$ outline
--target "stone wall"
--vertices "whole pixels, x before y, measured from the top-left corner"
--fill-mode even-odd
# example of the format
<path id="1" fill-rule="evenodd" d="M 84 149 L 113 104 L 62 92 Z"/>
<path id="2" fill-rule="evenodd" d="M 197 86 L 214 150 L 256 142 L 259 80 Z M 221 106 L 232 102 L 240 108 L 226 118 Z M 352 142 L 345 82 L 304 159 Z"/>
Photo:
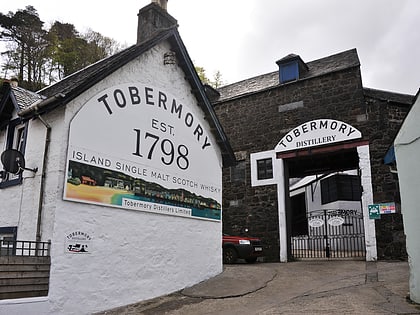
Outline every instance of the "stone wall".
<path id="1" fill-rule="evenodd" d="M 369 134 L 372 175 L 372 181 L 375 203 L 388 202 L 395 202 L 399 211 L 400 209 L 400 196 L 397 175 L 390 172 L 389 166 L 383 164 L 383 159 L 386 153 L 392 144 L 408 112 L 410 107 L 406 105 L 404 106 L 395 102 L 383 99 L 375 99 L 366 95 L 367 113 L 368 121 L 373 123 L 365 127 Z M 378 255 L 378 259 L 407 259 L 402 217 L 401 213 L 392 214 L 382 215 L 380 220 L 376 220 L 376 232 Z"/>
<path id="2" fill-rule="evenodd" d="M 396 181 L 382 161 L 409 107 L 386 101 L 380 102 L 365 97 L 359 67 L 354 67 L 320 76 L 278 86 L 242 97 L 215 103 L 215 109 L 240 163 L 235 168 L 223 169 L 223 232 L 230 234 L 245 234 L 261 237 L 266 245 L 266 260 L 278 261 L 279 249 L 278 212 L 276 186 L 251 187 L 249 155 L 256 152 L 272 150 L 283 136 L 293 128 L 307 121 L 323 118 L 341 120 L 357 128 L 362 132 L 363 140 L 368 140 L 371 148 L 373 185 L 375 202 L 388 202 L 396 200 Z M 404 258 L 401 220 L 399 215 L 390 215 L 377 222 L 378 244 L 379 258 Z M 391 227 L 393 233 L 383 233 Z"/>

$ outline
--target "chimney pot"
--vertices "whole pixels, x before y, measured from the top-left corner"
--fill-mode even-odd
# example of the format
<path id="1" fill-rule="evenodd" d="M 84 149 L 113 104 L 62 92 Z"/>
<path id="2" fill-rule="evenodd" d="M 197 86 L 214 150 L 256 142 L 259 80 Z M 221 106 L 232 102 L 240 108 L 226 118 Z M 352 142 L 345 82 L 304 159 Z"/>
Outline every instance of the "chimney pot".
<path id="1" fill-rule="evenodd" d="M 168 0 L 152 0 L 152 2 L 157 3 L 163 10 L 167 11 L 167 4 Z"/>
<path id="2" fill-rule="evenodd" d="M 16 77 L 13 77 L 12 79 L 11 77 L 10 84 L 13 88 L 14 87 L 18 87 L 18 79 Z"/>

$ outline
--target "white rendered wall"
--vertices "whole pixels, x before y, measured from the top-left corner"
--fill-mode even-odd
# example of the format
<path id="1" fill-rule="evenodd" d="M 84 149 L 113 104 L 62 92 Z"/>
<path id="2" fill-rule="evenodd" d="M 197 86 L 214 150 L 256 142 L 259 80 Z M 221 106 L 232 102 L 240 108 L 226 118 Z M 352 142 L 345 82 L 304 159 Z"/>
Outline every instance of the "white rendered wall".
<path id="1" fill-rule="evenodd" d="M 193 285 L 218 274 L 222 271 L 221 242 L 222 229 L 221 222 L 162 215 L 67 201 L 63 201 L 63 195 L 69 127 L 72 118 L 87 101 L 106 88 L 124 83 L 139 82 L 159 87 L 165 90 L 175 91 L 180 100 L 186 104 L 198 104 L 183 73 L 176 65 L 164 66 L 163 55 L 171 48 L 164 42 L 118 70 L 62 108 L 43 116 L 44 120 L 51 126 L 51 141 L 47 163 L 44 200 L 42 212 L 42 240 L 52 239 L 51 270 L 48 301 L 50 314 L 88 314 L 170 293 Z M 24 180 L 25 184 L 0 190 L 0 196 L 5 205 L 0 207 L 1 226 L 16 225 L 23 238 L 35 239 L 40 176 L 40 170 L 35 176 Z M 46 127 L 37 119 L 31 122 L 28 138 L 26 159 L 28 167 L 38 166 L 41 170 L 45 140 Z M 92 238 L 89 254 L 70 254 L 65 251 L 65 236 L 76 231 L 82 231 Z M 205 114 L 195 105 L 193 115 L 201 118 L 203 127 L 210 130 L 203 118 Z M 219 148 L 214 148 L 220 170 L 219 181 L 221 187 L 222 160 Z"/>
<path id="2" fill-rule="evenodd" d="M 419 206 L 420 202 L 419 187 L 420 169 L 418 164 L 420 151 L 420 134 L 419 130 L 420 108 L 420 98 L 418 98 L 405 120 L 394 142 L 398 173 L 401 198 L 401 206 L 403 217 L 404 229 L 406 236 L 406 245 L 409 258 L 410 272 L 409 289 L 410 287 L 410 299 L 420 304 L 420 239 L 419 235 L 420 217 Z"/>
<path id="3" fill-rule="evenodd" d="M 293 188 L 294 190 L 290 193 L 291 197 L 292 197 L 301 193 L 305 193 L 307 213 L 318 210 L 328 209 L 336 209 L 357 210 L 359 214 L 361 211 L 360 201 L 351 201 L 339 200 L 325 204 L 322 204 L 321 193 L 321 183 L 322 179 L 330 177 L 328 176 L 323 178 L 319 180 L 315 181 L 316 177 L 314 176 L 310 176 L 310 184 L 306 184 L 305 186 L 299 187 L 299 183 L 296 184 L 297 189 Z M 347 171 L 342 174 L 355 175 L 356 171 Z"/>
<path id="4" fill-rule="evenodd" d="M 75 203 L 59 200 L 56 210 L 50 289 L 51 313 L 64 312 L 70 314 L 82 314 L 127 304 L 169 293 L 192 285 L 216 275 L 222 271 L 221 248 L 221 222 L 191 219 Z M 181 100 L 187 104 L 197 104 L 184 75 L 177 66 L 164 66 L 163 55 L 170 50 L 168 46 L 160 45 L 140 57 L 137 62 L 132 62 L 117 71 L 67 106 L 65 125 L 67 129 L 75 112 L 94 95 L 108 87 L 127 82 L 140 82 L 157 86 L 163 89 L 177 91 L 177 95 L 185 97 Z M 91 254 L 81 255 L 64 254 L 65 236 L 75 230 L 85 231 L 92 237 L 91 246 Z M 61 146 L 62 164 L 59 169 L 65 169 L 66 146 Z M 197 107 L 194 115 L 203 117 L 203 113 Z M 219 153 L 220 183 L 222 162 Z M 61 176 L 60 185 L 62 185 L 65 177 Z"/>
<path id="5" fill-rule="evenodd" d="M 0 198 L 1 202 L 0 209 L 0 227 L 11 226 L 17 226 L 17 239 L 35 241 L 36 236 L 37 222 L 40 195 L 39 190 L 43 164 L 43 157 L 46 129 L 38 120 L 29 122 L 28 130 L 28 134 L 25 151 L 25 155 L 26 167 L 31 169 L 38 168 L 36 173 L 25 170 L 22 175 L 22 184 L 14 186 L 6 187 L 0 190 Z M 3 131 L 0 140 L 1 145 L 5 146 L 5 139 L 6 131 Z M 49 235 L 42 239 L 46 241 L 52 236 Z"/>

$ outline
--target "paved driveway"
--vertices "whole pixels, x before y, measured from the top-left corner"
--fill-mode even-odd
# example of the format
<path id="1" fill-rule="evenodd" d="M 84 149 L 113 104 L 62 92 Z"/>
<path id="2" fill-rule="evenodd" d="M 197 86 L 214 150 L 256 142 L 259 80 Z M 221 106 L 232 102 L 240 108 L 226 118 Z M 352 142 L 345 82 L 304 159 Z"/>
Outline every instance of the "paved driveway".
<path id="1" fill-rule="evenodd" d="M 420 306 L 409 303 L 406 298 L 408 293 L 408 264 L 404 262 L 387 262 L 367 263 L 363 261 L 305 261 L 286 263 L 267 263 L 226 265 L 221 275 L 192 287 L 170 295 L 100 313 L 104 315 L 136 314 L 153 315 L 167 314 L 174 315 L 237 315 L 252 315 L 259 314 L 263 315 L 320 314 L 326 315 L 331 314 L 420 314 Z"/>

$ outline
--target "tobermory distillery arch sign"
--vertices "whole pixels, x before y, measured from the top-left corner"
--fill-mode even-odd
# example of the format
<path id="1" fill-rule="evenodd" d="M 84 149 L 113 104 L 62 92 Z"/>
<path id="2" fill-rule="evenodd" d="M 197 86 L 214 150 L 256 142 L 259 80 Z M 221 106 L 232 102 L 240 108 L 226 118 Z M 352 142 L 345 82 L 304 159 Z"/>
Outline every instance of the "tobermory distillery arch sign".
<path id="1" fill-rule="evenodd" d="M 283 152 L 302 149 L 330 144 L 334 143 L 347 141 L 361 138 L 362 136 L 361 132 L 352 126 L 344 122 L 330 119 L 320 119 L 314 120 L 302 124 L 288 132 L 277 144 L 275 150 L 277 152 Z"/>
<path id="2" fill-rule="evenodd" d="M 73 118 L 70 125 L 66 178 L 64 194 L 64 200 L 170 215 L 212 220 L 221 220 L 221 169 L 219 156 L 202 111 L 196 104 L 195 98 L 178 96 L 171 92 L 154 86 L 137 83 L 128 83 L 111 87 L 97 94 L 86 103 Z"/>

